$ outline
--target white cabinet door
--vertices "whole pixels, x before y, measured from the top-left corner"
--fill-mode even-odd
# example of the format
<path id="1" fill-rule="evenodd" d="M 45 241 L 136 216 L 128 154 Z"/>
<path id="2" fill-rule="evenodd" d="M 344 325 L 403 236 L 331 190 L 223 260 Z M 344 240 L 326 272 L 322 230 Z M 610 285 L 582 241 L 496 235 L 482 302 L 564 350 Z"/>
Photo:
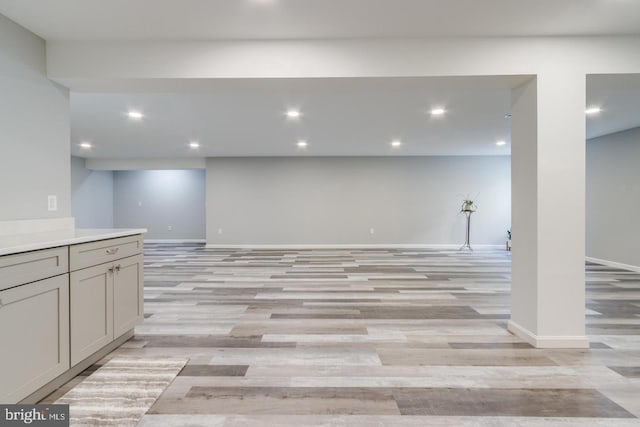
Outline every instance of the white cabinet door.
<path id="1" fill-rule="evenodd" d="M 113 291 L 114 323 L 114 338 L 116 338 L 133 328 L 136 324 L 144 318 L 143 305 L 143 255 L 137 255 L 114 262 L 115 268 Z"/>
<path id="2" fill-rule="evenodd" d="M 68 273 L 0 292 L 0 403 L 16 403 L 69 369 L 69 278 Z"/>
<path id="3" fill-rule="evenodd" d="M 111 342 L 114 338 L 113 329 L 113 263 L 108 263 L 70 273 L 70 315 L 71 325 L 70 329 L 71 347 L 71 366 L 74 366 L 81 361 Z"/>

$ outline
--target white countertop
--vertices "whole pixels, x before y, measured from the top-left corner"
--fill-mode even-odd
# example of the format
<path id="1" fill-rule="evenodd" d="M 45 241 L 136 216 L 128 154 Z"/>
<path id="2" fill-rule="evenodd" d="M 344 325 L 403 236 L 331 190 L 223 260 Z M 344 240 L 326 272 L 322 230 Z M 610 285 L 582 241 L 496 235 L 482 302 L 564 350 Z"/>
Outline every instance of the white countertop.
<path id="1" fill-rule="evenodd" d="M 147 229 L 76 229 L 72 230 L 60 230 L 43 232 L 8 235 L 0 235 L 0 256 L 36 250 L 56 247 L 101 240 L 127 236 L 146 233 Z"/>

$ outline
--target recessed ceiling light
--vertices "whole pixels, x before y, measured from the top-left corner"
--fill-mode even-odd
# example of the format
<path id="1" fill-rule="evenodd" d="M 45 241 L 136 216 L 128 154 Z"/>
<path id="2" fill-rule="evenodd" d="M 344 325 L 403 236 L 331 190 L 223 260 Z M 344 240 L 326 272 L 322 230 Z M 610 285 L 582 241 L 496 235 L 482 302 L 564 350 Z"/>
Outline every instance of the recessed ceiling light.
<path id="1" fill-rule="evenodd" d="M 301 140 L 297 142 L 297 146 L 300 148 L 305 148 L 309 145 L 308 144 L 306 141 L 302 140 Z"/>
<path id="2" fill-rule="evenodd" d="M 196 149 L 200 147 L 200 144 L 197 142 L 193 141 L 189 143 L 189 147 L 193 149 Z"/>
<path id="3" fill-rule="evenodd" d="M 92 147 L 92 144 L 88 142 L 83 142 L 79 144 L 80 147 L 86 149 L 88 149 Z"/>
<path id="4" fill-rule="evenodd" d="M 439 116 L 444 115 L 446 111 L 444 108 L 439 107 L 437 108 L 433 108 L 430 113 L 431 113 L 432 116 Z"/>
<path id="5" fill-rule="evenodd" d="M 585 114 L 590 115 L 597 114 L 601 112 L 603 110 L 599 107 L 597 106 L 594 106 L 590 107 L 585 110 Z"/>
<path id="6" fill-rule="evenodd" d="M 285 113 L 288 118 L 295 119 L 299 118 L 301 115 L 300 111 L 299 110 L 295 110 L 291 109 L 293 110 L 289 110 Z"/>
<path id="7" fill-rule="evenodd" d="M 391 146 L 394 147 L 400 147 L 402 144 L 403 143 L 399 140 L 394 140 L 391 142 Z"/>
<path id="8" fill-rule="evenodd" d="M 502 140 L 498 141 L 496 143 L 497 146 L 502 146 L 506 145 L 506 141 Z"/>
<path id="9" fill-rule="evenodd" d="M 133 110 L 129 110 L 131 111 L 128 111 L 127 115 L 129 118 L 139 120 L 143 118 L 144 116 L 141 112 Z"/>

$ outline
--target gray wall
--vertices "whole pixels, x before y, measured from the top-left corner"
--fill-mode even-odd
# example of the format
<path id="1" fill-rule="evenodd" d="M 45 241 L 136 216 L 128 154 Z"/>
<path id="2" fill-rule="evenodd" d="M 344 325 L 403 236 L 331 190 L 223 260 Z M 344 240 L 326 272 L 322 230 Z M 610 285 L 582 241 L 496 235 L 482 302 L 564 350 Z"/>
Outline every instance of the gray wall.
<path id="1" fill-rule="evenodd" d="M 114 208 L 113 202 L 114 198 L 113 189 L 113 171 L 94 171 L 90 170 L 85 167 L 85 159 L 76 157 L 71 157 L 71 181 L 72 203 L 72 212 L 75 219 L 76 228 L 112 228 L 114 224 L 113 216 Z"/>
<path id="2" fill-rule="evenodd" d="M 640 128 L 587 140 L 587 225 L 586 242 L 587 256 L 609 261 L 640 267 L 640 226 L 638 222 L 640 211 Z"/>
<path id="3" fill-rule="evenodd" d="M 207 160 L 207 243 L 217 245 L 292 244 L 461 244 L 464 240 L 464 216 L 459 211 L 463 196 L 477 196 L 478 210 L 472 217 L 472 244 L 504 244 L 510 223 L 510 158 L 506 156 L 494 157 L 459 157 L 314 158 L 212 158 Z"/>
<path id="4" fill-rule="evenodd" d="M 151 240 L 205 240 L 205 170 L 139 170 L 135 171 L 114 171 L 114 223 L 116 228 L 143 227 L 149 229 L 144 239 Z"/>
<path id="5" fill-rule="evenodd" d="M 2 152 L 0 162 L 0 220 L 58 218 L 71 216 L 70 185 L 70 131 L 69 94 L 67 89 L 55 84 L 46 78 L 45 57 L 45 41 L 0 14 L 0 147 Z M 47 208 L 47 195 L 57 195 L 58 210 L 50 213 Z"/>

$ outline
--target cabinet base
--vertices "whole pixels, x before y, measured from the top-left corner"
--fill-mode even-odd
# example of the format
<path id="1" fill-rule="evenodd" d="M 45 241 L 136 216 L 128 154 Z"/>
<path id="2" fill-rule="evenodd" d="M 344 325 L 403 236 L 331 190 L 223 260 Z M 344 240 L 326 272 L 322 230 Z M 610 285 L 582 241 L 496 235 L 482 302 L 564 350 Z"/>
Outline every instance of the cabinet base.
<path id="1" fill-rule="evenodd" d="M 86 369 L 120 346 L 134 335 L 134 330 L 132 329 L 121 336 L 112 342 L 85 359 L 61 375 L 45 385 L 19 402 L 25 404 L 33 404 L 37 403 L 44 398 L 69 381 Z"/>

